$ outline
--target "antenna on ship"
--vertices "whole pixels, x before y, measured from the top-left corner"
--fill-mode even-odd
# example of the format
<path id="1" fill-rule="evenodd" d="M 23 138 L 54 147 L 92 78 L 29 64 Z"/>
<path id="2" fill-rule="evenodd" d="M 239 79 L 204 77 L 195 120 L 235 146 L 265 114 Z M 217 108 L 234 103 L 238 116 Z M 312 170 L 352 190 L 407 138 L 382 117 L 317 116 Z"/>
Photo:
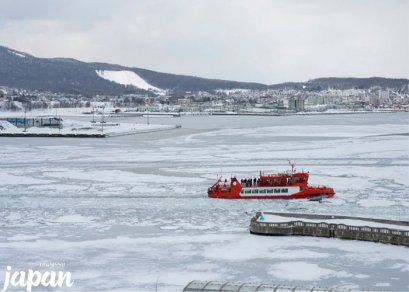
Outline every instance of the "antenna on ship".
<path id="1" fill-rule="evenodd" d="M 292 174 L 293 172 L 294 174 L 296 170 L 295 166 L 296 165 L 290 162 L 292 161 L 288 160 L 289 164 L 291 167 Z"/>

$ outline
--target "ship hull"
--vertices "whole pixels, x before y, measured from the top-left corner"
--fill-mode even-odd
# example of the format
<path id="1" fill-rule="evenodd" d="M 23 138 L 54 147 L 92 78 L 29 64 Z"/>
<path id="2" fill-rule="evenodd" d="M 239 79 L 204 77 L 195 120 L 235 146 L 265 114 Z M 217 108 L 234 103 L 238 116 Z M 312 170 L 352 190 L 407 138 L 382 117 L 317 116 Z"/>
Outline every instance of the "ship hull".
<path id="1" fill-rule="evenodd" d="M 232 199 L 255 200 L 280 200 L 303 199 L 313 199 L 330 198 L 334 196 L 334 192 L 322 190 L 318 192 L 300 192 L 290 195 L 262 195 L 244 196 L 240 194 L 237 194 L 229 192 L 211 192 L 207 195 L 211 198 L 224 199 Z"/>
<path id="2" fill-rule="evenodd" d="M 280 200 L 301 199 L 308 199 L 317 200 L 323 198 L 329 198 L 333 197 L 335 193 L 333 189 L 328 187 L 320 186 L 314 187 L 305 185 L 291 186 L 257 187 L 241 187 L 241 184 L 236 181 L 231 184 L 218 183 L 208 189 L 208 195 L 210 198 L 229 199 L 247 199 L 272 200 L 276 199 Z"/>
<path id="3" fill-rule="evenodd" d="M 315 195 L 307 194 L 297 194 L 299 195 L 285 196 L 261 196 L 247 197 L 235 196 L 215 195 L 209 195 L 209 198 L 222 199 L 232 199 L 237 200 L 235 199 L 250 200 L 286 200 L 299 199 L 303 199 L 318 200 L 324 198 L 329 198 L 333 197 L 333 195 L 323 194 L 313 194 Z"/>

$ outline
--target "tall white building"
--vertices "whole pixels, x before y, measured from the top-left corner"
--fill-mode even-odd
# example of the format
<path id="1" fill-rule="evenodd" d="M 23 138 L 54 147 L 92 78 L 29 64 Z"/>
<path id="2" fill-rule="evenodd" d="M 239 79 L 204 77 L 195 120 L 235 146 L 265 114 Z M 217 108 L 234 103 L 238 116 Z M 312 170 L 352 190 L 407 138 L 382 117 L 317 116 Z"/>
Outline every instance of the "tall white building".
<path id="1" fill-rule="evenodd" d="M 379 90 L 379 100 L 381 103 L 387 100 L 389 100 L 390 95 L 389 94 L 389 90 Z"/>
<path id="2" fill-rule="evenodd" d="M 380 104 L 379 99 L 376 95 L 371 95 L 369 98 L 369 103 L 371 106 L 376 108 L 379 107 Z"/>

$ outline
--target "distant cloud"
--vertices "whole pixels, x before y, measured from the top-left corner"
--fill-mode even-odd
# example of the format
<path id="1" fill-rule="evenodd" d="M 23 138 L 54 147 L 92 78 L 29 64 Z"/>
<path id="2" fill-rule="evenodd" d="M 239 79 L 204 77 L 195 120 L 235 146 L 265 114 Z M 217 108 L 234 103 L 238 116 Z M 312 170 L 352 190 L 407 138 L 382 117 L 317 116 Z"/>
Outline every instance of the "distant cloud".
<path id="1" fill-rule="evenodd" d="M 409 2 L 404 0 L 313 0 L 309 1 L 293 0 L 287 1 L 251 0 L 144 0 L 86 0 L 40 0 L 34 1 L 12 0 L 0 0 L 0 36 L 1 44 L 41 57 L 71 57 L 86 61 L 108 62 L 166 72 L 242 81 L 273 83 L 288 81 L 304 81 L 315 77 L 332 76 L 351 76 L 362 77 L 377 76 L 409 78 Z"/>

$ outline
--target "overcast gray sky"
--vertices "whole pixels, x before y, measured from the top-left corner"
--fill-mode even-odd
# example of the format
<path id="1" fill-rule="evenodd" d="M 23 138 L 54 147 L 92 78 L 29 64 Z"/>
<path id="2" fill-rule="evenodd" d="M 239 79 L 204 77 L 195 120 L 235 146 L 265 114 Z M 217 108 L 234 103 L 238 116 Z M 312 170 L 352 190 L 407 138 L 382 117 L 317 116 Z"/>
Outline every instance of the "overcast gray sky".
<path id="1" fill-rule="evenodd" d="M 41 57 L 70 57 L 86 61 L 100 61 L 150 69 L 158 71 L 232 80 L 261 82 L 269 84 L 287 81 L 304 81 L 318 77 L 364 77 L 377 76 L 409 78 L 409 0 L 193 0 L 0 0 L 0 44 Z"/>

